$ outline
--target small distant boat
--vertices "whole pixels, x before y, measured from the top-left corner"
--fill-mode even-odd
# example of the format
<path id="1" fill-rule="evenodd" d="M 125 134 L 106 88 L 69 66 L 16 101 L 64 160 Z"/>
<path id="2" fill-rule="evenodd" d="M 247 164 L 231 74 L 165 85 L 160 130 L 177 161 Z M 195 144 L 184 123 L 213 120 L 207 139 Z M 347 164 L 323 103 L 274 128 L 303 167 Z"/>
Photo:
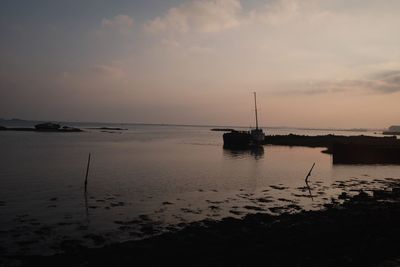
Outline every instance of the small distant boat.
<path id="1" fill-rule="evenodd" d="M 259 128 L 258 121 L 257 102 L 256 97 L 256 92 L 254 92 L 255 115 L 256 128 L 249 131 L 242 131 L 232 130 L 229 132 L 223 134 L 224 147 L 231 148 L 235 148 L 239 147 L 242 148 L 244 147 L 259 146 L 263 144 L 265 139 L 265 135 L 262 129 Z"/>

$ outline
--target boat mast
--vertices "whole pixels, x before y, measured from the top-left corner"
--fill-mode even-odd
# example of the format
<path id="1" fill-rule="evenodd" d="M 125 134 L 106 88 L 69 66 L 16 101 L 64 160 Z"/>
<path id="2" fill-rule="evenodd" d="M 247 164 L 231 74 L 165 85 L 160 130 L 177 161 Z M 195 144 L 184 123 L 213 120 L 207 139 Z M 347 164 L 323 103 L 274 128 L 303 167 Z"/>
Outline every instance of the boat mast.
<path id="1" fill-rule="evenodd" d="M 258 120 L 257 107 L 256 96 L 256 92 L 254 92 L 254 96 L 255 108 L 255 113 L 256 125 L 256 129 L 258 129 Z"/>

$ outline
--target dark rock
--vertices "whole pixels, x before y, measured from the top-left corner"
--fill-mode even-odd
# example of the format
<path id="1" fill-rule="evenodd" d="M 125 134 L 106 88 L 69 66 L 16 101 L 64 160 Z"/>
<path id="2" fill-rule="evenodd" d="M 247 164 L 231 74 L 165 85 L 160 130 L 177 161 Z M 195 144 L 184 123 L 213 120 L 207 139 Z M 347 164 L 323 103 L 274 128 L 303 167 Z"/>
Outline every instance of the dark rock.
<path id="1" fill-rule="evenodd" d="M 123 202 L 113 202 L 115 203 L 110 203 L 111 208 L 112 207 L 116 207 L 123 206 L 126 204 Z"/>
<path id="2" fill-rule="evenodd" d="M 115 224 L 126 225 L 132 225 L 137 224 L 141 221 L 137 220 L 133 220 L 129 221 L 114 221 Z"/>
<path id="3" fill-rule="evenodd" d="M 368 194 L 365 191 L 361 190 L 360 190 L 358 195 L 354 196 L 353 199 L 359 201 L 364 201 L 369 199 L 370 198 Z"/>
<path id="4" fill-rule="evenodd" d="M 399 196 L 400 194 L 400 187 L 394 187 L 396 188 L 392 188 L 392 193 L 397 196 Z"/>
<path id="5" fill-rule="evenodd" d="M 277 190 L 283 190 L 288 189 L 288 187 L 275 185 L 271 185 L 270 187 Z"/>
<path id="6" fill-rule="evenodd" d="M 216 211 L 220 210 L 220 207 L 212 205 L 208 207 L 210 208 L 209 209 Z"/>
<path id="7" fill-rule="evenodd" d="M 230 210 L 229 212 L 235 215 L 242 215 L 243 213 L 243 212 L 236 210 Z"/>
<path id="8" fill-rule="evenodd" d="M 144 215 L 139 215 L 139 219 L 145 221 L 150 221 L 150 219 L 148 215 L 142 214 Z"/>
<path id="9" fill-rule="evenodd" d="M 244 206 L 245 209 L 257 211 L 264 211 L 264 209 L 256 206 L 252 206 L 246 205 L 248 206 Z"/>
<path id="10" fill-rule="evenodd" d="M 395 139 L 385 143 L 383 142 L 361 143 L 347 143 L 349 144 L 337 143 L 333 144 L 333 164 L 396 164 L 400 163 L 400 144 L 397 139 Z"/>
<path id="11" fill-rule="evenodd" d="M 35 129 L 39 131 L 55 131 L 59 130 L 61 126 L 58 124 L 53 123 L 49 122 L 45 123 L 43 123 L 35 125 Z"/>
<path id="12" fill-rule="evenodd" d="M 78 252 L 83 250 L 84 248 L 82 244 L 82 241 L 78 240 L 65 240 L 60 243 L 58 248 L 63 251 L 67 253 L 71 253 L 73 254 L 78 253 Z"/>
<path id="13" fill-rule="evenodd" d="M 373 197 L 379 199 L 385 199 L 391 196 L 391 192 L 390 192 L 383 190 L 374 190 L 373 193 Z"/>
<path id="14" fill-rule="evenodd" d="M 269 203 L 274 201 L 269 197 L 264 197 L 262 198 L 257 198 L 257 201 L 263 203 Z"/>
<path id="15" fill-rule="evenodd" d="M 349 198 L 349 196 L 346 192 L 342 192 L 338 197 L 338 199 L 344 200 Z"/>
<path id="16" fill-rule="evenodd" d="M 88 234 L 84 236 L 85 238 L 90 239 L 91 239 L 96 246 L 104 244 L 106 240 L 105 238 L 99 235 L 93 234 Z"/>
<path id="17" fill-rule="evenodd" d="M 269 208 L 270 211 L 274 213 L 278 213 L 282 212 L 285 208 L 281 207 L 273 207 Z"/>

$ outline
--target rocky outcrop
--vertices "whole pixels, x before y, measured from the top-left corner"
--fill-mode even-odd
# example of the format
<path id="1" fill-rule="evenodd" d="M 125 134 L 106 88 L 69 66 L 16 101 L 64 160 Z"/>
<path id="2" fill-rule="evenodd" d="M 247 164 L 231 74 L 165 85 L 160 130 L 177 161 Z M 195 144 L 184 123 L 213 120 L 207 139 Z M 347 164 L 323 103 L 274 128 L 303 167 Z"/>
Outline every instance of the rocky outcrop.
<path id="1" fill-rule="evenodd" d="M 400 132 L 400 126 L 392 125 L 394 126 L 390 126 L 388 129 L 389 132 Z"/>
<path id="2" fill-rule="evenodd" d="M 57 131 L 62 127 L 58 124 L 53 123 L 49 122 L 45 122 L 47 123 L 43 123 L 35 125 L 35 129 L 38 131 Z"/>
<path id="3" fill-rule="evenodd" d="M 2 126 L 0 126 L 0 130 L 7 131 L 27 131 L 31 132 L 35 131 L 40 132 L 82 132 L 83 130 L 74 127 L 64 126 L 62 127 L 58 124 L 57 124 L 49 122 L 46 123 L 36 124 L 34 128 L 20 127 L 9 127 L 9 128 Z"/>

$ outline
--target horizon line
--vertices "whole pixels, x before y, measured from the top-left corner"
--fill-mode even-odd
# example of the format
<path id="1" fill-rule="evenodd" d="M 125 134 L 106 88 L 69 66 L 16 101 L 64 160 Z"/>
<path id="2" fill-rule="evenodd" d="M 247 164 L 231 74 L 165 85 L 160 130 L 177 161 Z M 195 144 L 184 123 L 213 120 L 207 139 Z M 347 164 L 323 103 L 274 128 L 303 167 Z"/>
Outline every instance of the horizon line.
<path id="1" fill-rule="evenodd" d="M 14 118 L 9 119 L 1 118 L 0 117 L 0 121 L 15 121 L 38 122 L 45 122 L 72 123 L 70 124 L 78 123 L 82 124 L 86 123 L 91 124 L 111 124 L 130 125 L 128 124 L 135 125 L 143 125 L 164 126 L 197 127 L 236 128 L 255 128 L 252 126 L 228 125 L 203 124 L 189 124 L 167 123 L 156 123 L 134 122 L 109 122 L 87 121 L 75 121 L 53 120 L 40 120 L 34 119 L 34 120 Z M 309 130 L 328 131 L 359 131 L 386 130 L 386 128 L 366 128 L 362 127 L 348 128 L 337 128 L 315 127 L 317 128 L 312 127 L 294 126 L 262 126 L 259 128 L 282 129 Z"/>

